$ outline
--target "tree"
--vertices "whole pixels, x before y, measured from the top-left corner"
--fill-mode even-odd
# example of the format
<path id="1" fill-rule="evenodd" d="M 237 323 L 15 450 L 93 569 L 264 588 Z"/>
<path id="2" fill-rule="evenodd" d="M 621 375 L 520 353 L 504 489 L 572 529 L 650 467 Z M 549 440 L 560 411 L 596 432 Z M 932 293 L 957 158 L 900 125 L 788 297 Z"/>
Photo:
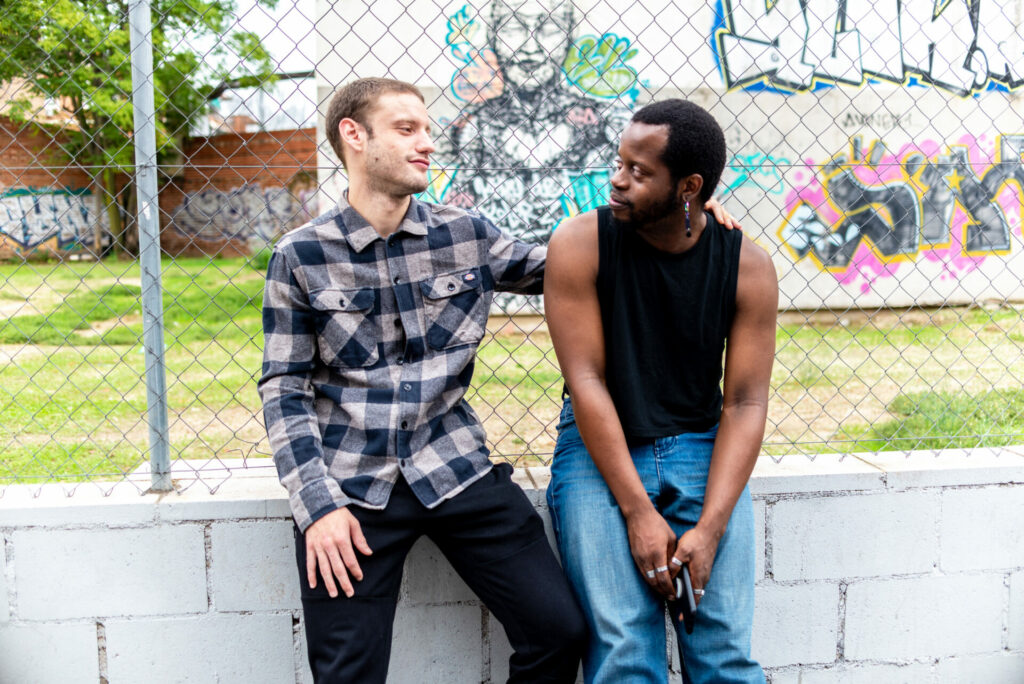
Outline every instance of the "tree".
<path id="1" fill-rule="evenodd" d="M 134 165 L 131 51 L 128 0 L 0 0 L 0 82 L 23 78 L 32 91 L 55 102 L 73 118 L 75 125 L 63 129 L 68 141 L 64 148 L 73 163 L 86 170 L 96 186 L 101 188 L 111 236 L 119 249 L 125 249 L 126 238 L 122 215 L 133 216 L 136 192 L 130 180 Z M 272 59 L 257 35 L 235 28 L 236 0 L 152 0 L 154 83 L 158 162 L 180 154 L 180 140 L 207 109 L 208 95 L 224 82 L 247 86 L 265 85 L 273 80 Z M 11 103 L 7 114 L 16 121 L 31 122 L 39 104 L 26 97 Z M 97 255 L 101 249 L 102 229 L 98 227 L 93 241 Z M 256 0 L 272 9 L 278 0 Z"/>

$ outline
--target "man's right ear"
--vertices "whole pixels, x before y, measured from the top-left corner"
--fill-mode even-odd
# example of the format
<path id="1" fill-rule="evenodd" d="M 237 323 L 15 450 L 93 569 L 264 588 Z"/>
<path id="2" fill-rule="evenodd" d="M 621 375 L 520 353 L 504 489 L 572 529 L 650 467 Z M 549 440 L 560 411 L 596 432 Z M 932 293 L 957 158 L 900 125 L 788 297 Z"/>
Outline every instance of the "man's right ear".
<path id="1" fill-rule="evenodd" d="M 340 139 L 344 145 L 351 148 L 357 152 L 362 152 L 365 147 L 367 136 L 366 128 L 351 118 L 343 118 L 339 123 L 339 129 Z"/>

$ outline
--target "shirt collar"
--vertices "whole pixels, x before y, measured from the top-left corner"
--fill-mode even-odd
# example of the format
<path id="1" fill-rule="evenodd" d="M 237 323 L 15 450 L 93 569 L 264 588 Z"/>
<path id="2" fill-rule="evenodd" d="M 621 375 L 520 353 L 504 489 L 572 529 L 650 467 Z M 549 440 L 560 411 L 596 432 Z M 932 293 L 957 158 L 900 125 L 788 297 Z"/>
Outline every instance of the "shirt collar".
<path id="1" fill-rule="evenodd" d="M 350 245 L 357 253 L 362 251 L 376 240 L 383 238 L 370 223 L 347 202 L 347 189 L 340 197 L 337 207 L 336 223 Z M 395 234 L 404 232 L 414 235 L 423 236 L 427 235 L 427 226 L 425 222 L 428 207 L 414 197 L 411 197 L 409 206 Z"/>

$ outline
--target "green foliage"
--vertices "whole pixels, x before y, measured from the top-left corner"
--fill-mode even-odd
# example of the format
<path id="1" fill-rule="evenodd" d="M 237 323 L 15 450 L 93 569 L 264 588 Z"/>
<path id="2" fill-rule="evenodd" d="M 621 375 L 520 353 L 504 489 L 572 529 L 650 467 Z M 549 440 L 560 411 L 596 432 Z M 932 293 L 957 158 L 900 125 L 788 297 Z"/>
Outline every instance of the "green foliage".
<path id="1" fill-rule="evenodd" d="M 70 152 L 83 166 L 112 166 L 119 170 L 130 170 L 135 158 L 130 136 L 133 127 L 132 82 L 128 2 L 96 2 L 92 0 L 23 0 L 6 4 L 0 16 L 0 42 L 6 47 L 0 61 L 0 82 L 24 78 L 36 94 L 55 99 L 74 118 L 79 130 L 65 130 L 72 138 Z M 154 83 L 158 148 L 172 153 L 174 137 L 187 133 L 186 126 L 206 111 L 206 95 L 222 81 L 240 77 L 259 83 L 271 78 L 271 58 L 256 35 L 234 29 L 235 0 L 152 0 L 153 27 Z M 11 110 L 16 119 L 28 120 L 35 114 L 26 95 Z M 210 49 L 202 53 L 192 46 L 209 42 Z M 270 7 L 277 1 L 262 2 Z"/>

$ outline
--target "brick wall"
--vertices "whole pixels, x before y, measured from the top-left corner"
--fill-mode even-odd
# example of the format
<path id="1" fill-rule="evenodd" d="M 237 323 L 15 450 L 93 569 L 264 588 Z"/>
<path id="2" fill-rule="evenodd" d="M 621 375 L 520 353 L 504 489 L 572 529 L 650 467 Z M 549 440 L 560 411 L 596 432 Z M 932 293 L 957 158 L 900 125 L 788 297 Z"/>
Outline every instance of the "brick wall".
<path id="1" fill-rule="evenodd" d="M 93 186 L 86 171 L 73 165 L 63 147 L 68 140 L 58 127 L 16 122 L 0 115 L 0 259 L 36 252 L 54 254 L 75 246 L 80 238 L 91 242 L 92 231 L 89 222 L 95 220 L 104 221 L 99 203 L 100 189 Z M 92 212 L 82 219 L 81 209 Z"/>
<path id="2" fill-rule="evenodd" d="M 305 221 L 312 212 L 304 208 L 303 201 L 311 198 L 316 182 L 316 131 L 311 129 L 250 133 L 230 133 L 190 139 L 184 146 L 184 162 L 180 170 L 161 190 L 162 246 L 169 254 L 244 254 L 274 235 Z"/>
<path id="3" fill-rule="evenodd" d="M 285 230 L 300 224 L 316 212 L 312 208 L 316 185 L 316 131 L 312 129 L 250 133 L 231 133 L 186 140 L 180 167 L 161 169 L 160 205 L 163 249 L 173 255 L 230 255 L 247 254 Z M 55 255 L 77 246 L 77 238 L 91 245 L 92 227 L 86 223 L 106 220 L 98 200 L 103 191 L 93 186 L 85 170 L 75 167 L 62 148 L 67 139 L 57 127 L 19 124 L 0 116 L 0 258 L 42 252 Z M 83 207 L 88 219 L 81 219 Z"/>

